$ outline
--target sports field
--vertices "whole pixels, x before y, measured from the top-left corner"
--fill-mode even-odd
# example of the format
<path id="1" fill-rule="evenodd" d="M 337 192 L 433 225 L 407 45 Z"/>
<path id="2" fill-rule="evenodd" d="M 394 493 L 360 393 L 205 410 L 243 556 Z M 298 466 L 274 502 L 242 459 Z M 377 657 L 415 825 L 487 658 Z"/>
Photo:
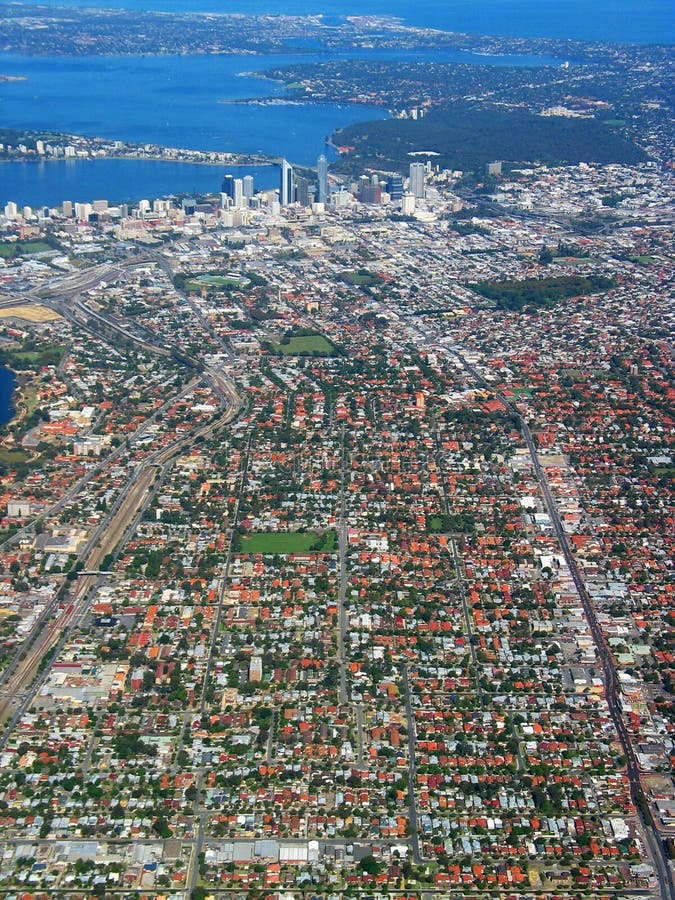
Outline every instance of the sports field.
<path id="1" fill-rule="evenodd" d="M 241 539 L 242 552 L 249 553 L 288 554 L 310 552 L 331 552 L 335 545 L 335 532 L 331 531 L 327 532 L 322 535 L 314 531 L 305 532 L 260 532 L 243 535 Z"/>
<path id="2" fill-rule="evenodd" d="M 36 323 L 43 323 L 53 321 L 62 317 L 58 313 L 44 306 L 31 304 L 0 308 L 0 318 L 17 318 Z"/>

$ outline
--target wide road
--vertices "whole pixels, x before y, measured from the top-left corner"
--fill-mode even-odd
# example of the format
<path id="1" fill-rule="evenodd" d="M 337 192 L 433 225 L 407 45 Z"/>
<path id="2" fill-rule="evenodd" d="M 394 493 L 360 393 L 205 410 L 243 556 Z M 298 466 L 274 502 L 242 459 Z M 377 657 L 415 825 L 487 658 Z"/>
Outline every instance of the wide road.
<path id="1" fill-rule="evenodd" d="M 218 603 L 213 628 L 211 642 L 204 675 L 202 695 L 199 711 L 200 716 L 204 717 L 207 702 L 206 698 L 215 659 L 217 657 L 221 638 L 221 625 L 233 555 L 233 539 L 239 523 L 241 505 L 247 484 L 249 463 L 254 432 L 250 431 L 241 472 L 241 477 L 236 499 L 236 505 L 229 532 L 229 546 L 218 589 Z M 199 859 L 205 838 L 205 812 L 199 813 L 198 806 L 201 795 L 201 789 L 203 770 L 199 769 L 197 796 L 194 809 L 196 826 L 196 832 L 187 879 L 187 885 L 191 893 L 197 885 L 199 877 Z M 267 754 L 271 754 L 271 741 L 268 741 Z M 270 730 L 274 723 L 270 722 Z"/>
<path id="2" fill-rule="evenodd" d="M 408 743 L 408 816 L 410 828 L 410 841 L 414 863 L 420 865 L 423 861 L 421 854 L 418 829 L 418 817 L 416 801 L 416 785 L 417 781 L 416 758 L 416 729 L 414 715 L 411 702 L 411 695 L 407 663 L 402 668 L 402 687 L 407 721 Z"/>
<path id="3" fill-rule="evenodd" d="M 347 628 L 346 595 L 347 585 L 347 533 L 345 467 L 345 434 L 343 426 L 341 440 L 340 485 L 338 540 L 339 576 L 338 593 L 337 640 L 337 661 L 339 668 L 339 680 L 338 701 L 340 706 L 344 707 L 348 704 L 347 668 L 347 662 L 345 654 L 345 643 Z"/>
<path id="4" fill-rule="evenodd" d="M 634 748 L 623 717 L 619 697 L 619 681 L 614 661 L 597 620 L 592 603 L 561 522 L 547 478 L 539 461 L 536 445 L 530 429 L 520 412 L 504 395 L 496 392 L 497 398 L 518 423 L 523 434 L 537 479 L 556 535 L 576 588 L 585 613 L 602 667 L 608 708 L 626 759 L 626 768 L 633 802 L 643 823 L 650 856 L 655 868 L 661 898 L 675 898 L 675 886 L 672 870 L 664 842 L 657 827 L 640 779 L 640 771 Z M 478 384 L 494 393 L 494 388 L 478 370 L 466 360 L 458 347 L 438 346 L 439 352 L 457 359 Z M 413 344 L 421 340 L 427 346 L 433 339 L 432 334 L 409 319 L 407 323 Z"/>

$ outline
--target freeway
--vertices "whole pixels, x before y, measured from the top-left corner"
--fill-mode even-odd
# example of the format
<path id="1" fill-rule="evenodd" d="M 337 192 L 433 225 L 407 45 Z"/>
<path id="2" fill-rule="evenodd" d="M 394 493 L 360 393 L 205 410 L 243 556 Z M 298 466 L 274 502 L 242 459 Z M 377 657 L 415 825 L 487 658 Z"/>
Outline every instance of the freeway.
<path id="1" fill-rule="evenodd" d="M 37 292 L 25 295 L 21 302 L 46 305 L 78 325 L 86 327 L 109 344 L 106 334 L 112 332 L 139 346 L 146 351 L 166 357 L 173 357 L 190 368 L 201 373 L 205 380 L 209 383 L 223 405 L 241 410 L 243 402 L 233 382 L 222 369 L 210 366 L 181 352 L 179 348 L 169 346 L 157 340 L 134 323 L 127 324 L 120 319 L 94 311 L 81 300 L 80 296 L 87 291 L 118 281 L 125 268 L 132 269 L 150 263 L 158 264 L 173 282 L 173 275 L 169 262 L 162 254 L 152 253 L 123 264 L 104 263 L 73 275 L 52 279 Z M 188 300 L 188 305 L 202 326 L 227 355 L 230 364 L 234 361 L 234 355 L 230 346 L 217 334 L 195 303 Z"/>
<path id="2" fill-rule="evenodd" d="M 104 457 L 98 460 L 97 465 L 88 471 L 80 478 L 51 506 L 40 513 L 28 524 L 19 529 L 0 543 L 8 546 L 12 546 L 33 532 L 36 524 L 50 519 L 64 508 L 83 489 L 100 473 L 104 465 L 108 466 L 128 451 L 124 444 L 121 444 Z M 162 414 L 179 399 L 191 393 L 199 383 L 200 379 L 194 378 L 180 392 L 172 396 L 154 411 L 127 439 L 130 446 L 134 446 L 156 420 Z"/>
<path id="3" fill-rule="evenodd" d="M 42 301 L 72 321 L 89 328 L 96 334 L 104 339 L 106 331 L 111 331 L 138 345 L 144 350 L 165 357 L 173 357 L 190 368 L 201 373 L 203 378 L 209 383 L 223 406 L 240 410 L 242 405 L 242 399 L 239 395 L 233 382 L 220 368 L 206 365 L 199 360 L 182 353 L 178 348 L 172 348 L 155 340 L 136 325 L 128 326 L 119 319 L 103 315 L 93 310 L 79 299 L 75 300 L 74 304 L 63 304 L 64 296 Z M 191 303 L 191 308 L 202 324 L 210 333 L 214 333 L 196 306 Z M 232 351 L 223 342 L 219 341 L 231 362 L 233 358 Z M 79 292 L 73 289 L 66 295 L 66 299 L 71 299 Z M 168 261 L 158 257 L 163 267 L 168 267 Z"/>
<path id="4" fill-rule="evenodd" d="M 4 745 L 14 725 L 33 697 L 28 688 L 35 682 L 43 661 L 56 647 L 73 626 L 79 622 L 88 609 L 87 597 L 91 588 L 95 586 L 100 576 L 83 574 L 76 581 L 73 593 L 60 607 L 56 600 L 49 607 L 50 614 L 56 616 L 47 623 L 49 617 L 43 616 L 37 622 L 22 649 L 28 648 L 24 657 L 17 655 L 3 673 L 0 698 L 0 723 L 10 721 L 0 741 L 0 746 Z M 151 498 L 153 484 L 157 477 L 157 471 L 169 463 L 171 459 L 193 443 L 199 437 L 207 437 L 220 425 L 226 424 L 238 414 L 238 406 L 232 405 L 217 419 L 155 451 L 143 460 L 132 475 L 105 518 L 91 535 L 79 558 L 84 570 L 98 573 L 103 559 L 129 537 L 130 526 L 139 516 Z M 19 706 L 11 701 L 18 697 L 25 698 Z"/>

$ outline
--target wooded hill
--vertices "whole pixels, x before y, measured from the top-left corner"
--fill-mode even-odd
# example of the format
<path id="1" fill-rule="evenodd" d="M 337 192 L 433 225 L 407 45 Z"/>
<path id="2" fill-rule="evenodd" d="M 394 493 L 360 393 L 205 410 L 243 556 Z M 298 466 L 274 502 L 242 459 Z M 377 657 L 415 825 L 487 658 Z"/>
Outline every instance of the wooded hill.
<path id="1" fill-rule="evenodd" d="M 461 106 L 434 109 L 421 120 L 399 119 L 358 123 L 338 131 L 332 138 L 335 145 L 355 147 L 332 167 L 338 170 L 359 173 L 368 168 L 407 173 L 411 159 L 423 160 L 424 156 L 411 157 L 411 152 L 432 151 L 440 155 L 430 157 L 433 163 L 445 168 L 466 171 L 482 171 L 486 163 L 496 160 L 523 163 L 539 162 L 548 165 L 567 165 L 581 162 L 605 164 L 612 163 L 636 164 L 647 160 L 646 154 L 607 125 L 595 120 L 538 116 L 525 111 L 480 110 Z"/>

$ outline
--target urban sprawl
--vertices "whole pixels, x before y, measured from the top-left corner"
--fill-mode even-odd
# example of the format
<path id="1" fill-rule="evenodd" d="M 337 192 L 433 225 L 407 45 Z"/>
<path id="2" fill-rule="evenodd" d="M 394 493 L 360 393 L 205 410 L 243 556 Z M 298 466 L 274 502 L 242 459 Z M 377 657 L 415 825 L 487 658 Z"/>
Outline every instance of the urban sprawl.
<path id="1" fill-rule="evenodd" d="M 0 350 L 18 379 L 17 409 L 0 442 L 0 896 L 7 898 L 391 897 L 614 898 L 671 896 L 675 806 L 671 767 L 673 752 L 673 176 L 659 165 L 488 166 L 485 183 L 465 192 L 462 172 L 442 170 L 422 153 L 405 175 L 368 171 L 354 181 L 328 171 L 321 157 L 314 178 L 281 162 L 279 190 L 257 192 L 254 178 L 225 177 L 219 195 L 114 206 L 101 199 L 33 210 L 8 203 L 0 220 Z"/>

